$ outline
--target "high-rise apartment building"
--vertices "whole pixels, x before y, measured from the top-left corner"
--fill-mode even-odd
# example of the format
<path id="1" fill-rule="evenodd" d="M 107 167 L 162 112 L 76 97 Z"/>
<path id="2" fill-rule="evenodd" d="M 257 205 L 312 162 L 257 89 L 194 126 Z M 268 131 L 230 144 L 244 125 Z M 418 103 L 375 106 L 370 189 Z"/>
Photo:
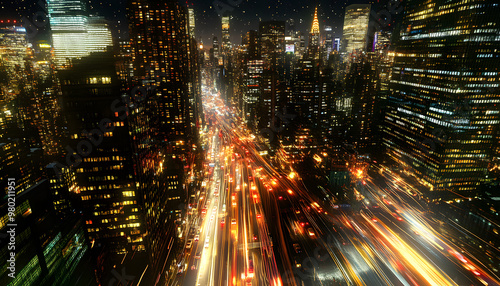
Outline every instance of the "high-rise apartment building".
<path id="1" fill-rule="evenodd" d="M 456 190 L 464 193 L 474 190 L 485 177 L 487 164 L 490 158 L 495 129 L 499 126 L 500 86 L 500 50 L 498 18 L 500 6 L 492 1 L 473 0 L 469 1 L 453 0 L 449 1 L 439 0 L 422 1 L 408 0 L 404 9 L 405 13 L 400 34 L 395 45 L 395 55 L 388 99 L 389 103 L 388 110 L 385 116 L 383 144 L 387 147 L 389 156 L 401 166 L 412 170 L 413 174 L 424 182 L 433 190 Z"/>
<path id="2" fill-rule="evenodd" d="M 341 44 L 343 52 L 351 53 L 356 50 L 360 50 L 362 51 L 366 50 L 369 19 L 371 4 L 354 4 L 347 6 L 345 14 L 342 39 L 342 44 Z"/>

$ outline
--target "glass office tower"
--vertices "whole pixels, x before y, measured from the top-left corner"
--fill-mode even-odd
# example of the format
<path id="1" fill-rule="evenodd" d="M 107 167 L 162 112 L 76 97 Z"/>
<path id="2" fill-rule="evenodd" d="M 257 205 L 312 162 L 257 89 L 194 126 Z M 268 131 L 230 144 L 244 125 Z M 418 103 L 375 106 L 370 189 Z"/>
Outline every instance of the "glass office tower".
<path id="1" fill-rule="evenodd" d="M 86 5 L 82 0 L 47 0 L 48 6 L 54 52 L 54 63 L 59 67 L 67 65 L 71 59 L 80 58 L 88 55 L 92 52 L 99 51 L 104 51 L 107 47 L 112 45 L 111 34 L 108 27 L 103 18 L 97 17 L 89 17 Z"/>
<path id="2" fill-rule="evenodd" d="M 343 31 L 342 42 L 342 48 L 344 52 L 352 53 L 355 50 L 366 50 L 366 41 L 368 29 L 369 18 L 371 6 L 370 4 L 354 4 L 347 6 L 345 14 Z"/>
<path id="3" fill-rule="evenodd" d="M 498 16 L 500 12 L 500 6 L 492 1 L 474 0 L 469 1 L 453 0 L 437 0 L 427 1 L 407 0 L 405 14 L 400 35 L 396 45 L 394 65 L 390 87 L 388 111 L 384 120 L 384 134 L 383 143 L 388 149 L 388 155 L 403 167 L 407 168 L 433 190 L 456 190 L 464 193 L 474 190 L 481 181 L 485 179 L 495 130 L 499 125 L 500 94 L 499 90 L 500 45 Z"/>

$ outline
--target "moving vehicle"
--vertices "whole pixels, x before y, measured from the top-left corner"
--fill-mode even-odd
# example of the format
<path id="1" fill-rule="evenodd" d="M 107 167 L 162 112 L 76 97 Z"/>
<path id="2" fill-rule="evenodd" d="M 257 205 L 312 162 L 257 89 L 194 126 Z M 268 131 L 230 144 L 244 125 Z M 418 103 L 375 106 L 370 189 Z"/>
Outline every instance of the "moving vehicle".
<path id="1" fill-rule="evenodd" d="M 312 228 L 308 228 L 307 231 L 309 236 L 311 237 L 315 236 L 315 233 L 313 229 Z"/>

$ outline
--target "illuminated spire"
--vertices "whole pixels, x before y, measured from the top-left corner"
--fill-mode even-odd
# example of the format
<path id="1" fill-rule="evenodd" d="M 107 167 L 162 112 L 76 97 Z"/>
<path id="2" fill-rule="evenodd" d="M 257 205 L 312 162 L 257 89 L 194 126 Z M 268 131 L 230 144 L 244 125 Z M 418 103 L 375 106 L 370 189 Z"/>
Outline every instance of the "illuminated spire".
<path id="1" fill-rule="evenodd" d="M 311 32 L 309 33 L 319 34 L 320 32 L 319 28 L 319 24 L 317 14 L 317 6 L 315 9 L 314 17 L 312 25 Z"/>

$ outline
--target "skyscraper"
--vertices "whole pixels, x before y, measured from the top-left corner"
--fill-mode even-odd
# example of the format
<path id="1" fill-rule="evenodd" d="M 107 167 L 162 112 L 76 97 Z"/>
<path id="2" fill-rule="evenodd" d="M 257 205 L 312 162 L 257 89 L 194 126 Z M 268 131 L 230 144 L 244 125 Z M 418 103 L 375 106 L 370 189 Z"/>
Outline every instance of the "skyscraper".
<path id="1" fill-rule="evenodd" d="M 194 9 L 192 8 L 188 8 L 188 12 L 189 32 L 190 37 L 194 38 L 195 36 L 195 18 Z"/>
<path id="2" fill-rule="evenodd" d="M 314 16 L 311 28 L 309 34 L 309 41 L 306 56 L 310 59 L 312 59 L 319 60 L 320 54 L 320 42 L 319 44 L 320 36 L 320 30 L 317 11 L 317 6 L 315 9 Z"/>
<path id="3" fill-rule="evenodd" d="M 108 46 L 112 45 L 110 32 L 108 27 L 102 18 L 89 17 L 86 3 L 81 0 L 48 0 L 48 5 L 49 15 L 54 53 L 54 62 L 58 67 L 68 65 L 68 60 L 83 57 L 95 51 L 104 51 Z"/>
<path id="4" fill-rule="evenodd" d="M 145 228 L 148 233 L 146 244 L 150 260 L 150 268 L 159 278 L 164 275 L 169 242 L 171 238 L 180 236 L 175 223 L 181 217 L 187 197 L 186 176 L 192 166 L 193 145 L 197 143 L 197 130 L 200 102 L 200 71 L 198 61 L 198 48 L 195 41 L 189 34 L 188 11 L 176 1 L 139 0 L 130 2 L 128 12 L 131 45 L 133 49 L 134 78 L 137 85 L 147 84 L 149 89 L 139 96 L 145 100 L 134 102 L 135 109 L 131 110 L 131 121 L 138 189 L 141 194 L 142 205 L 144 212 Z"/>
<path id="5" fill-rule="evenodd" d="M 259 128 L 269 127 L 274 121 L 280 106 L 283 106 L 283 75 L 285 48 L 285 21 L 266 21 L 260 23 L 259 27 L 260 45 L 260 55 L 264 65 L 261 83 L 262 91 L 262 95 L 259 99 L 259 110 L 258 114 Z"/>
<path id="6" fill-rule="evenodd" d="M 219 65 L 219 59 L 223 59 L 221 57 L 219 44 L 218 39 L 216 36 L 214 36 L 212 41 L 213 49 L 213 65 L 215 66 Z"/>
<path id="7" fill-rule="evenodd" d="M 347 6 L 345 14 L 343 30 L 342 41 L 342 51 L 349 53 L 351 53 L 356 50 L 366 50 L 367 40 L 367 34 L 368 30 L 369 18 L 371 6 L 370 4 L 355 4 Z"/>
<path id="8" fill-rule="evenodd" d="M 328 59 L 330 54 L 333 50 L 333 40 L 332 27 L 330 26 L 325 26 L 324 29 L 324 39 L 322 53 L 322 60 L 325 66 L 328 61 Z"/>
<path id="9" fill-rule="evenodd" d="M 498 34 L 500 30 L 498 26 L 499 5 L 490 1 L 473 0 L 464 2 L 459 0 L 445 1 L 439 0 L 423 1 L 409 0 L 406 4 L 401 33 L 396 41 L 394 64 L 390 83 L 389 104 L 384 123 L 384 144 L 388 149 L 388 155 L 401 166 L 409 169 L 433 190 L 457 190 L 464 193 L 474 190 L 485 177 L 487 162 L 490 158 L 495 128 L 499 125 L 500 84 L 499 71 L 500 63 Z"/>
<path id="10" fill-rule="evenodd" d="M 112 102 L 120 96 L 120 87 L 116 71 L 116 60 L 111 52 L 96 53 L 75 62 L 74 66 L 61 72 L 63 111 L 67 119 L 70 138 L 67 156 L 72 156 L 76 173 L 76 179 L 79 186 L 85 218 L 85 226 L 89 235 L 89 240 L 99 244 L 114 253 L 122 254 L 128 251 L 135 250 L 139 251 L 144 250 L 142 217 L 139 211 L 139 194 L 136 188 L 133 168 L 131 139 L 129 135 L 128 121 L 120 118 L 123 114 L 112 111 Z"/>
<path id="11" fill-rule="evenodd" d="M 25 69 L 25 59 L 28 55 L 30 51 L 30 45 L 26 38 L 26 29 L 17 24 L 11 24 L 9 19 L 9 23 L 4 23 L 0 24 L 0 68 L 5 74 L 5 88 L 0 89 L 0 100 L 10 100 L 14 98 L 19 94 L 22 84 L 23 79 L 22 75 Z"/>
<path id="12" fill-rule="evenodd" d="M 88 22 L 86 38 L 86 49 L 88 53 L 92 52 L 101 51 L 105 51 L 107 47 L 108 47 L 113 45 L 111 32 L 109 28 L 106 20 L 102 17 L 93 16 L 88 18 Z"/>
<path id="13" fill-rule="evenodd" d="M 67 59 L 76 58 L 80 58 L 88 54 L 85 41 L 81 42 L 86 38 L 88 22 L 88 15 L 87 8 L 84 2 L 80 0 L 51 0 L 47 2 L 48 4 L 49 16 L 52 35 L 52 40 L 54 51 L 54 60 L 57 65 L 62 65 L 67 64 Z"/>
<path id="14" fill-rule="evenodd" d="M 232 48 L 232 45 L 230 39 L 230 31 L 229 33 L 230 26 L 230 22 L 231 16 L 227 15 L 225 15 L 221 17 L 222 29 L 222 40 L 221 44 L 222 56 L 224 57 L 224 61 L 226 61 L 226 56 L 227 58 L 228 54 Z"/>

